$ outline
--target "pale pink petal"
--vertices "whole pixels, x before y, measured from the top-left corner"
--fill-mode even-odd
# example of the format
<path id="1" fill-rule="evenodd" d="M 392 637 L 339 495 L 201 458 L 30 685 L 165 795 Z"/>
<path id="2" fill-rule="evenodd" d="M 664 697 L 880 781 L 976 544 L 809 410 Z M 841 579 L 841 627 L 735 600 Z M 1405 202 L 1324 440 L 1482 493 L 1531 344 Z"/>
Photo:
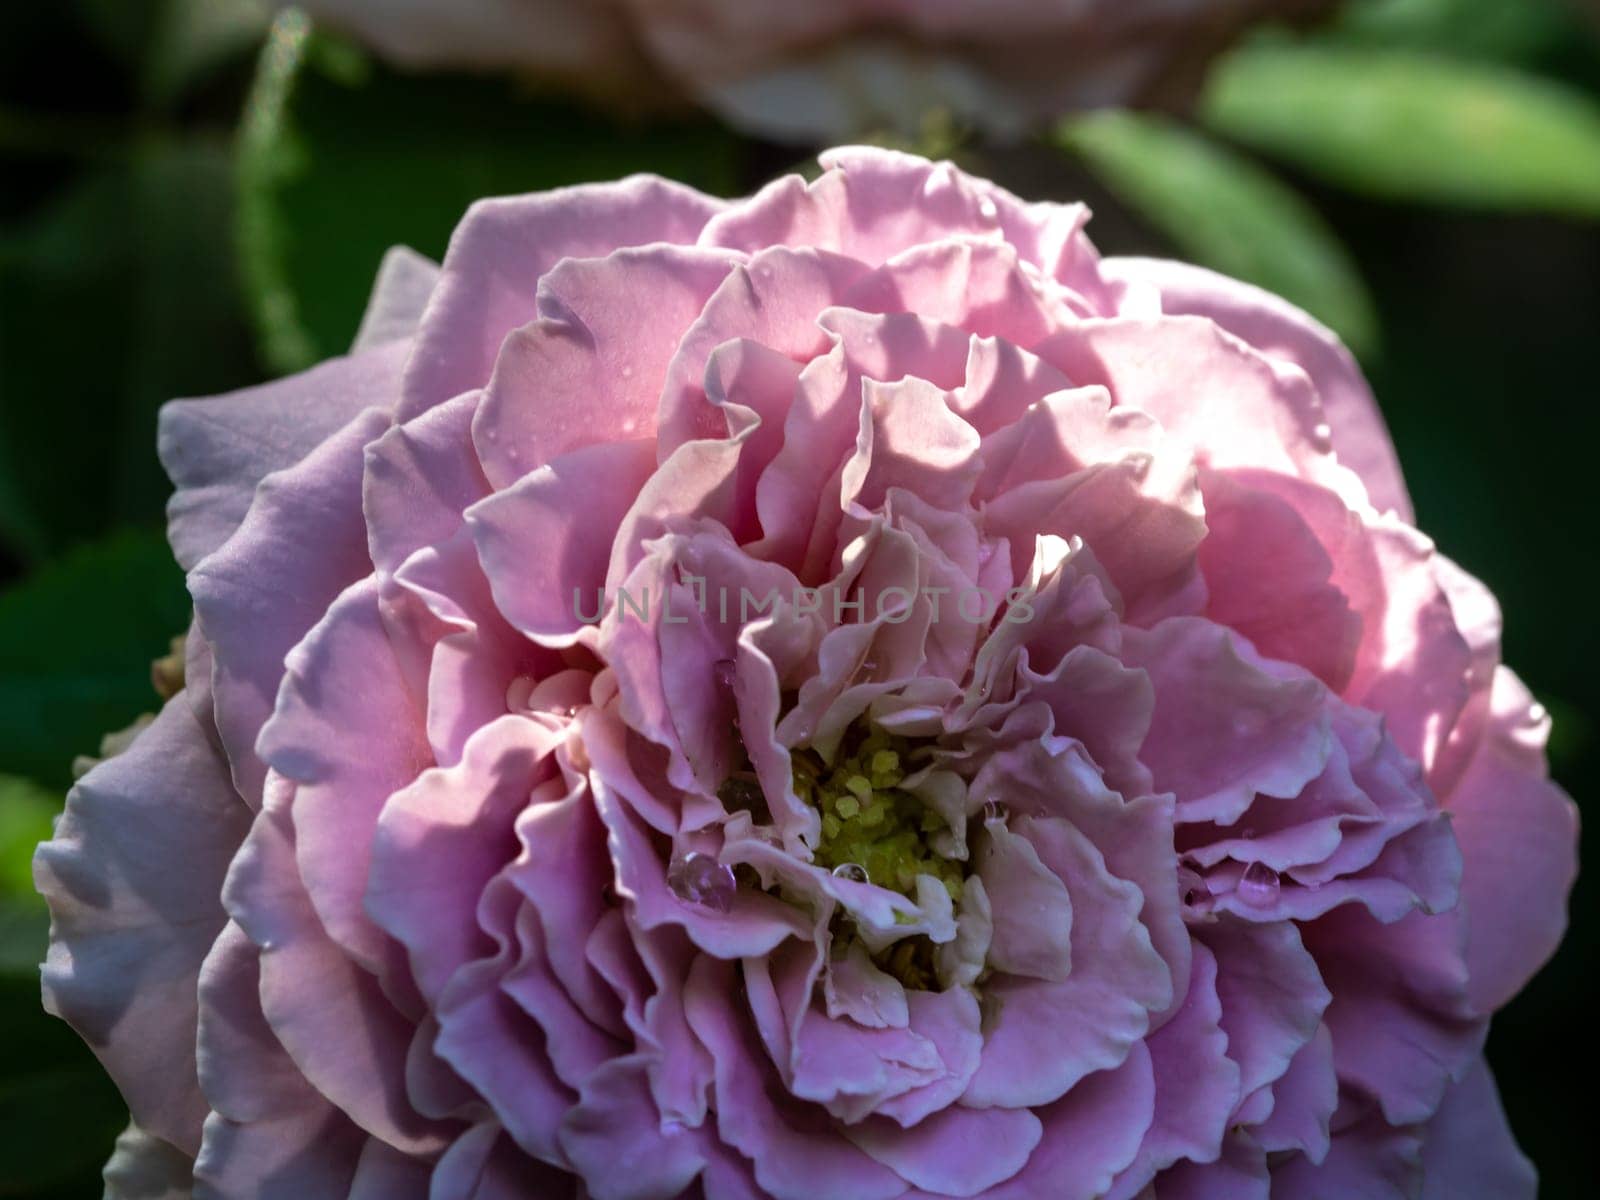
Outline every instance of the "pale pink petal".
<path id="1" fill-rule="evenodd" d="M 722 204 L 684 186 L 650 176 L 635 176 L 617 183 L 589 184 L 532 195 L 480 201 L 472 206 L 455 230 L 407 367 L 399 418 L 407 420 L 458 394 L 487 384 L 503 339 L 510 331 L 535 318 L 535 297 L 540 278 L 561 259 L 602 256 L 620 247 L 658 242 L 690 243 Z"/>
<path id="2" fill-rule="evenodd" d="M 1378 405 L 1351 354 L 1330 330 L 1286 301 L 1259 288 L 1192 265 L 1172 261 L 1136 258 L 1109 258 L 1101 264 L 1107 279 L 1152 283 L 1160 290 L 1163 312 L 1204 316 L 1256 349 L 1301 367 L 1315 385 L 1331 430 L 1335 454 L 1360 477 L 1378 509 L 1394 509 L 1405 521 L 1413 518 L 1400 466 Z"/>

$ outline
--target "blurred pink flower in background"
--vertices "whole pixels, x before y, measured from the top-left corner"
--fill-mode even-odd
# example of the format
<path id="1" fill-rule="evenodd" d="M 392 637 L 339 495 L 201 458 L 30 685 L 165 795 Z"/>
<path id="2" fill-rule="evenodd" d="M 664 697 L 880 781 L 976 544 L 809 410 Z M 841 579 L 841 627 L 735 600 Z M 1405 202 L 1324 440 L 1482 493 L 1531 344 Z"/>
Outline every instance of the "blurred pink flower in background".
<path id="1" fill-rule="evenodd" d="M 915 134 L 929 112 L 941 112 L 1007 137 L 1068 111 L 1109 105 L 1178 104 L 1196 88 L 1207 63 L 1249 27 L 1264 20 L 1305 18 L 1331 8 L 1328 0 L 1011 0 L 977 4 L 962 0 L 810 0 L 804 3 L 740 0 L 311 0 L 298 6 L 403 66 L 519 70 L 599 94 L 664 97 L 673 93 L 707 105 L 740 129 L 782 140 L 826 142 L 881 131 Z"/>
<path id="2" fill-rule="evenodd" d="M 728 203 L 649 177 L 478 204 L 458 228 L 442 268 L 401 251 L 388 259 L 355 351 L 294 378 L 164 411 L 160 452 L 176 484 L 169 532 L 196 601 L 185 688 L 131 745 L 80 782 L 36 871 L 55 918 L 45 997 L 94 1046 L 135 1115 L 118 1169 L 197 1196 L 880 1198 L 921 1196 L 1501 1200 L 1535 1193 L 1480 1055 L 1489 1020 L 1556 948 L 1575 871 L 1575 809 L 1544 773 L 1548 720 L 1500 659 L 1495 600 L 1419 534 L 1379 411 L 1349 355 L 1322 327 L 1266 293 L 1182 264 L 1097 256 L 1082 207 L 1028 203 L 943 163 L 858 148 L 830 152 L 815 183 L 792 177 Z"/>

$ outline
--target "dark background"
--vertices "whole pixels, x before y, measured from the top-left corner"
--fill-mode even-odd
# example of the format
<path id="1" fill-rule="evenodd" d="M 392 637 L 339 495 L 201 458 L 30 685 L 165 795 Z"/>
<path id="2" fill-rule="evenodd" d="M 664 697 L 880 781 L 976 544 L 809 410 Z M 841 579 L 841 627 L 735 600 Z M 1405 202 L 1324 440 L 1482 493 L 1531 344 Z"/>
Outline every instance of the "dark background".
<path id="1" fill-rule="evenodd" d="M 333 43 L 317 51 L 289 118 L 272 119 L 252 86 L 264 25 L 195 18 L 160 0 L 67 0 L 0 4 L 0 1198 L 98 1196 L 98 1169 L 125 1117 L 115 1092 L 68 1029 L 39 1012 L 35 969 L 44 928 L 26 893 L 26 859 L 69 781 L 66 764 L 155 703 L 147 667 L 185 623 L 188 601 L 159 536 L 167 488 L 154 455 L 154 411 L 165 399 L 239 387 L 340 349 L 353 331 L 382 246 L 403 240 L 435 256 L 470 198 L 652 168 L 726 194 L 746 191 L 800 160 L 798 151 L 738 140 L 698 118 L 625 126 L 499 80 L 402 80 Z M 1600 563 L 1596 534 L 1600 224 L 1583 218 L 1446 211 L 1421 202 L 1368 199 L 1281 170 L 1342 237 L 1375 298 L 1383 345 L 1365 363 L 1397 442 L 1423 530 L 1495 591 L 1505 611 L 1505 657 L 1555 715 L 1553 772 L 1581 805 L 1596 784 L 1600 676 L 1593 656 Z M 1595 890 L 1580 878 L 1570 934 L 1555 960 L 1495 1022 L 1488 1049 L 1519 1141 L 1541 1169 L 1544 1198 L 1592 1195 L 1591 1074 L 1574 1059 L 1592 1017 Z M 1172 245 L 1061 156 L 1040 147 L 972 157 L 973 166 L 1026 193 L 1087 197 L 1100 215 L 1090 230 L 1106 253 L 1173 253 Z M 1591 40 L 1562 35 L 1523 53 L 1529 67 L 1600 96 L 1600 56 Z"/>

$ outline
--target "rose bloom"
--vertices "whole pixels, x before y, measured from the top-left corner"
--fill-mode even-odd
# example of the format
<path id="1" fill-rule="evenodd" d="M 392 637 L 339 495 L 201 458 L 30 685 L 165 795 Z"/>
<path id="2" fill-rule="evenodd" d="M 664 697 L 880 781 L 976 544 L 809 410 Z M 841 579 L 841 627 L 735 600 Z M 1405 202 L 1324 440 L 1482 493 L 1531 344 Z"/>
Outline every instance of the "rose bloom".
<path id="1" fill-rule="evenodd" d="M 1575 868 L 1575 809 L 1544 772 L 1548 719 L 1499 658 L 1494 599 L 1419 533 L 1378 411 L 1349 355 L 1312 320 L 1264 292 L 1185 265 L 1096 255 L 1082 207 L 1026 203 L 945 163 L 852 148 L 734 203 L 648 177 L 474 205 L 441 266 L 391 254 L 354 353 L 266 387 L 165 408 L 159 448 L 175 482 L 170 535 L 196 604 L 183 688 L 133 743 L 80 781 L 36 871 L 55 918 L 43 992 L 113 1074 L 136 1120 L 112 1165 L 113 1196 L 779 1200 L 1532 1197 L 1535 1175 L 1512 1141 L 1481 1053 L 1489 1020 L 1557 946 Z"/>
<path id="2" fill-rule="evenodd" d="M 1042 120 L 1076 109 L 1108 105 L 1177 103 L 1197 88 L 1207 63 L 1251 25 L 1267 19 L 1306 19 L 1333 7 L 1330 0 L 822 0 L 303 0 L 299 6 L 404 66 L 519 70 L 601 94 L 660 100 L 674 93 L 705 104 L 739 127 L 782 140 L 827 141 L 885 128 L 914 134 L 927 111 L 943 111 L 997 134 L 1014 136 Z"/>

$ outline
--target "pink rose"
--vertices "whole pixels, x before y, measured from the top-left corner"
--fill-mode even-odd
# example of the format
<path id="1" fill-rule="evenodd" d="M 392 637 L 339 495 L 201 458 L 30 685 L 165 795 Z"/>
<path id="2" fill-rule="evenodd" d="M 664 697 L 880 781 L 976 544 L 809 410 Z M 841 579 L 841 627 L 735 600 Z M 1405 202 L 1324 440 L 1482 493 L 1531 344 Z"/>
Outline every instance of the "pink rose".
<path id="1" fill-rule="evenodd" d="M 1196 87 L 1206 64 L 1248 27 L 1262 20 L 1303 18 L 1331 8 L 1330 0 L 912 0 L 805 0 L 576 0 L 309 0 L 301 6 L 330 25 L 356 35 L 401 65 L 523 69 L 595 91 L 633 94 L 663 88 L 709 105 L 738 127 L 783 140 L 828 141 L 886 128 L 914 134 L 927 111 L 940 110 L 1009 136 L 1069 110 L 1108 105 L 1174 102 Z"/>
<path id="2" fill-rule="evenodd" d="M 789 177 L 731 204 L 650 177 L 475 205 L 439 269 L 403 252 L 388 261 L 355 352 L 287 381 L 164 410 L 160 451 L 176 483 L 170 534 L 196 600 L 185 687 L 131 746 L 82 780 L 36 870 L 55 917 L 45 1000 L 84 1034 L 124 1092 L 135 1119 L 116 1177 L 168 1172 L 173 1195 L 274 1197 L 884 1200 L 900 1197 L 1503 1199 L 1534 1194 L 1480 1054 L 1488 1022 L 1558 944 L 1575 867 L 1575 809 L 1544 774 L 1545 716 L 1499 658 L 1495 601 L 1418 533 L 1379 413 L 1347 352 L 1305 316 L 1255 289 L 1179 264 L 1097 257 L 1080 207 L 1027 203 L 945 164 L 858 148 L 829 153 L 816 183 Z"/>

